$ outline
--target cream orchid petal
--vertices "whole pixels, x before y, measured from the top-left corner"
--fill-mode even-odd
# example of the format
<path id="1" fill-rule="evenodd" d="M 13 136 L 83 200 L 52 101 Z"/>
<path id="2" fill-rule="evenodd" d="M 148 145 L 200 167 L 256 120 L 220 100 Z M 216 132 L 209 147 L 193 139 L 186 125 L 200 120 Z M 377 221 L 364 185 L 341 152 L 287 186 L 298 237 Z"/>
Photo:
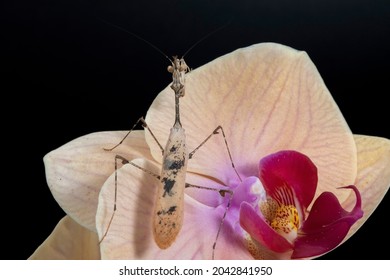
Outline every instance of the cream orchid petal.
<path id="1" fill-rule="evenodd" d="M 89 260 L 100 259 L 100 254 L 97 234 L 83 227 L 77 223 L 68 216 L 65 216 L 57 225 L 53 231 L 49 236 L 36 250 L 29 258 L 31 260 Z"/>
<path id="2" fill-rule="evenodd" d="M 356 176 L 356 149 L 353 137 L 340 111 L 329 92 L 315 66 L 306 53 L 276 43 L 263 43 L 234 51 L 188 73 L 186 77 L 186 94 L 180 101 L 181 122 L 186 130 L 189 150 L 194 149 L 219 125 L 223 126 L 235 165 L 243 177 L 257 174 L 257 165 L 259 160 L 268 154 L 281 150 L 296 150 L 309 156 L 318 168 L 319 174 L 319 182 L 317 196 L 324 191 L 353 183 Z M 215 135 L 197 151 L 189 162 L 189 170 L 216 178 L 227 185 L 236 179 L 221 135 Z M 147 114 L 146 120 L 158 139 L 164 144 L 174 120 L 174 96 L 172 88 L 168 87 L 156 97 Z M 148 134 L 146 138 L 156 160 L 161 161 L 161 152 Z M 341 193 L 345 200 L 347 194 Z"/>
<path id="3" fill-rule="evenodd" d="M 357 164 L 358 168 L 358 173 L 355 184 L 359 190 L 362 198 L 362 207 L 364 214 L 363 218 L 357 221 L 352 227 L 344 241 L 354 234 L 365 222 L 375 210 L 388 191 L 390 186 L 390 140 L 385 138 L 360 135 L 354 135 L 358 152 L 358 160 Z M 343 202 L 343 206 L 347 209 L 351 209 L 355 203 L 355 199 L 352 192 L 349 197 Z"/>
<path id="4" fill-rule="evenodd" d="M 110 152 L 104 150 L 104 148 L 110 148 L 119 143 L 127 132 L 118 130 L 117 132 L 101 132 L 89 134 L 76 139 L 47 154 L 44 158 L 46 176 L 48 185 L 54 197 L 64 211 L 77 222 L 90 230 L 95 231 L 95 218 L 99 192 L 106 179 L 114 172 L 115 156 L 117 154 L 124 156 L 130 160 L 136 157 L 151 158 L 149 149 L 145 141 L 143 131 L 133 131 L 123 144 L 119 146 Z"/>
<path id="5" fill-rule="evenodd" d="M 212 255 L 212 249 L 223 211 L 221 207 L 213 208 L 199 202 L 186 195 L 184 209 L 184 224 L 175 242 L 168 248 L 163 250 L 158 247 L 154 241 L 152 227 L 153 210 L 156 190 L 159 186 L 159 180 L 127 163 L 117 171 L 117 209 L 108 232 L 101 244 L 101 251 L 102 259 L 210 259 Z M 115 184 L 115 179 L 112 175 L 104 185 L 100 193 L 98 210 L 96 218 L 98 233 L 100 238 L 104 235 L 113 211 Z M 235 238 L 235 232 L 227 226 L 222 231 L 217 246 L 215 258 L 247 259 L 251 257 L 242 243 L 240 238 Z M 159 175 L 159 167 L 139 158 L 133 162 Z M 196 180 L 197 176 L 192 176 L 192 183 L 200 185 L 206 181 Z"/>
<path id="6" fill-rule="evenodd" d="M 158 248 L 153 239 L 153 234 L 151 228 L 154 203 L 159 180 L 139 169 L 129 164 L 125 164 L 121 168 L 117 170 L 117 192 L 116 211 L 109 229 L 101 244 L 101 251 L 102 259 L 141 259 L 148 258 L 147 254 L 151 248 Z M 115 174 L 112 174 L 104 184 L 99 195 L 99 202 L 96 217 L 96 226 L 100 240 L 106 232 L 113 212 L 115 197 Z M 159 175 L 159 167 L 149 162 L 142 159 L 135 159 L 133 163 Z"/>

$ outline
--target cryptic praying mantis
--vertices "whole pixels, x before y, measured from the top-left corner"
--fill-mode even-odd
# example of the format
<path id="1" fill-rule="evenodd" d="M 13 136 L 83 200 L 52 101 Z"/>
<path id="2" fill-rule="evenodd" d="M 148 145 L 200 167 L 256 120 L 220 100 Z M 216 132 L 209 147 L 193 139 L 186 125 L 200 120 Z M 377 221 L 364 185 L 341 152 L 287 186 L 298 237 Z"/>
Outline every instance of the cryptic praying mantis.
<path id="1" fill-rule="evenodd" d="M 215 128 L 210 135 L 193 150 L 188 152 L 186 141 L 186 134 L 180 120 L 180 107 L 179 103 L 180 99 L 185 96 L 185 76 L 190 70 L 184 59 L 184 55 L 181 59 L 174 55 L 172 60 L 163 54 L 170 62 L 168 72 L 172 74 L 172 82 L 170 87 L 173 91 L 175 100 L 175 117 L 173 125 L 170 130 L 169 136 L 164 149 L 142 116 L 127 133 L 120 142 L 111 148 L 105 148 L 106 151 L 112 151 L 117 147 L 123 143 L 139 123 L 150 133 L 162 152 L 162 165 L 160 174 L 156 174 L 128 160 L 120 155 L 115 155 L 115 195 L 112 213 L 106 229 L 99 242 L 103 242 L 108 233 L 117 208 L 117 179 L 118 162 L 122 162 L 122 164 L 130 164 L 135 167 L 140 169 L 154 177 L 159 181 L 159 185 L 155 199 L 152 222 L 152 229 L 155 242 L 159 248 L 164 249 L 168 248 L 173 244 L 181 229 L 183 224 L 184 214 L 184 201 L 185 189 L 189 187 L 216 192 L 223 197 L 228 194 L 229 198 L 218 228 L 212 248 L 212 259 L 214 259 L 217 242 L 221 232 L 222 227 L 230 206 L 233 196 L 233 191 L 229 189 L 217 188 L 195 185 L 186 183 L 186 174 L 188 161 L 194 156 L 195 152 L 209 140 L 213 135 L 222 134 L 231 165 L 239 180 L 242 181 L 240 176 L 235 167 L 224 130 L 220 125 Z M 149 42 L 139 37 L 141 39 L 162 53 L 160 50 Z"/>

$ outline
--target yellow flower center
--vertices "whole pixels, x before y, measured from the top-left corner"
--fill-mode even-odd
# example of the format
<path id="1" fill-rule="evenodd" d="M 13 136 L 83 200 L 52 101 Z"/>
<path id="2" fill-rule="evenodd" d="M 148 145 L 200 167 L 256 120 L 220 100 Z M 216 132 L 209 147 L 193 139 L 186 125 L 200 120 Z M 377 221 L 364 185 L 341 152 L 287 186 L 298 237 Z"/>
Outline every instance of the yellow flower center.
<path id="1" fill-rule="evenodd" d="M 272 199 L 268 199 L 267 201 L 260 204 L 260 209 L 262 213 L 271 227 L 277 232 L 288 240 L 288 241 L 293 242 L 297 236 L 297 232 L 299 227 L 300 221 L 298 212 L 297 208 L 293 205 L 279 205 Z"/>

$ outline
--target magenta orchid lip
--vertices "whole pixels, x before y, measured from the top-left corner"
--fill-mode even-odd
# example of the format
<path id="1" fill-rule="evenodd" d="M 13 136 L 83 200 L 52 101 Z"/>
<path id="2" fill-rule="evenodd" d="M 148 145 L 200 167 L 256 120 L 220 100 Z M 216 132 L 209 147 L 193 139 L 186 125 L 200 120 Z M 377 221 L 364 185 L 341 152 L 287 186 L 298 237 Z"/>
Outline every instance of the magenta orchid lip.
<path id="1" fill-rule="evenodd" d="M 253 203 L 242 201 L 239 208 L 240 224 L 250 237 L 276 253 L 285 253 L 291 250 L 291 258 L 307 258 L 321 255 L 335 248 L 344 238 L 353 224 L 364 215 L 361 206 L 361 195 L 354 185 L 343 187 L 352 190 L 356 193 L 356 204 L 351 212 L 345 211 L 334 194 L 330 192 L 323 192 L 314 202 L 309 212 L 308 207 L 312 202 L 317 186 L 317 169 L 310 159 L 298 151 L 289 151 L 280 151 L 265 157 L 260 161 L 259 176 L 263 186 L 266 200 L 262 201 L 249 199 Z"/>

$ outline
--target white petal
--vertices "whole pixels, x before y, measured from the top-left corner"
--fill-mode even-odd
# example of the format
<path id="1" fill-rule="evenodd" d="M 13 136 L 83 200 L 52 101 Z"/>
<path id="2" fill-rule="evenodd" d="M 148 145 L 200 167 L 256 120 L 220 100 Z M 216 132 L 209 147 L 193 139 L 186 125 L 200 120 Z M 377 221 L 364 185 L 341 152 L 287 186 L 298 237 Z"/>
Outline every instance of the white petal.
<path id="1" fill-rule="evenodd" d="M 90 230 L 95 231 L 95 218 L 99 192 L 105 180 L 113 173 L 114 169 L 115 155 L 120 154 L 130 160 L 137 157 L 151 158 L 149 150 L 144 139 L 144 131 L 133 131 L 126 141 L 114 150 L 110 152 L 104 151 L 103 148 L 111 148 L 122 140 L 126 132 L 124 131 L 117 132 L 101 132 L 89 134 L 76 139 L 47 154 L 44 158 L 47 182 L 50 189 L 54 197 L 64 211 L 76 221 Z"/>
<path id="2" fill-rule="evenodd" d="M 364 216 L 354 224 L 344 241 L 352 235 L 361 227 L 374 211 L 382 200 L 385 195 L 388 191 L 390 186 L 390 140 L 383 138 L 370 136 L 354 135 L 358 151 L 358 175 L 355 184 L 362 196 L 362 208 L 364 212 Z M 351 210 L 356 200 L 355 194 L 351 193 L 347 200 L 342 205 L 349 210 Z"/>
<path id="3" fill-rule="evenodd" d="M 69 216 L 65 216 L 57 225 L 50 235 L 36 250 L 29 258 L 31 260 L 77 260 L 100 259 L 100 252 L 99 250 L 97 234 L 81 226 L 70 218 Z"/>
<path id="4" fill-rule="evenodd" d="M 127 164 L 117 171 L 117 208 L 111 225 L 107 234 L 101 243 L 101 249 L 102 259 L 141 259 L 148 258 L 148 254 L 149 250 L 158 248 L 154 242 L 151 228 L 153 207 L 157 188 L 159 182 L 156 178 L 133 166 Z M 115 198 L 115 175 L 113 174 L 104 184 L 100 193 L 99 202 L 96 218 L 97 230 L 100 240 L 106 231 L 113 212 Z M 133 162 L 159 175 L 159 168 L 149 162 L 139 159 Z"/>

